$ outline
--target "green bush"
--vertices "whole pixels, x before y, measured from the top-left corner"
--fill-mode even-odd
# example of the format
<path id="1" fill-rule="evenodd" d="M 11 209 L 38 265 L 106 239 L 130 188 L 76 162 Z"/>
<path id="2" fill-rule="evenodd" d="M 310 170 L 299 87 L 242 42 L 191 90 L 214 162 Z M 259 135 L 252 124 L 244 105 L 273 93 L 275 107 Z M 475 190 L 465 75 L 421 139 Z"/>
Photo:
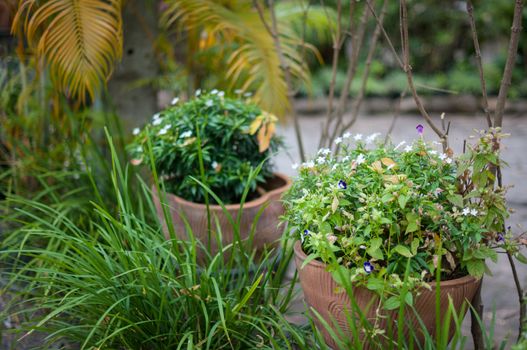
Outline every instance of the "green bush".
<path id="1" fill-rule="evenodd" d="M 167 108 L 154 116 L 152 122 L 141 131 L 135 129 L 137 136 L 128 148 L 135 164 L 145 163 L 149 166 L 153 162 L 159 174 L 164 177 L 168 191 L 190 201 L 203 203 L 205 198 L 203 189 L 190 177 L 200 178 L 200 156 L 203 159 L 205 182 L 225 203 L 239 203 L 252 169 L 264 163 L 258 176 L 250 181 L 249 186 L 253 196 L 258 185 L 263 183 L 272 176 L 272 164 L 269 159 L 282 143 L 274 134 L 275 117 L 265 112 L 254 104 L 238 99 L 224 97 L 222 93 L 214 90 L 209 93 L 199 94 L 193 100 Z M 152 159 L 146 150 L 150 141 L 152 145 Z"/>

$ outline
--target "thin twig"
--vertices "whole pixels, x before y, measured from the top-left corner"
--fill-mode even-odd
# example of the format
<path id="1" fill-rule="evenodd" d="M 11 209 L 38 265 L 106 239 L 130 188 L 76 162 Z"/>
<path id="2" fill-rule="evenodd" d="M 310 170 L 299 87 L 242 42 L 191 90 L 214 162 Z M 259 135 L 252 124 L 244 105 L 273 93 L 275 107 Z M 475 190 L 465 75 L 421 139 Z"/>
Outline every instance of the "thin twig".
<path id="1" fill-rule="evenodd" d="M 494 127 L 502 127 L 503 115 L 508 93 L 511 83 L 512 72 L 516 61 L 519 40 L 522 28 L 522 12 L 524 4 L 523 0 L 516 0 L 515 4 L 513 20 L 506 62 L 499 91 L 494 118 Z"/>
<path id="2" fill-rule="evenodd" d="M 466 7 L 467 11 L 470 21 L 471 30 L 474 44 L 476 64 L 478 69 L 479 74 L 483 100 L 483 107 L 485 114 L 487 122 L 489 128 L 492 127 L 491 113 L 489 107 L 485 81 L 480 49 L 475 20 L 474 18 L 472 0 L 467 0 Z"/>
<path id="3" fill-rule="evenodd" d="M 333 36 L 333 47 L 332 68 L 331 83 L 330 81 L 329 91 L 327 113 L 326 120 L 321 137 L 319 143 L 319 148 L 321 148 L 329 132 L 329 126 L 333 111 L 333 104 L 336 81 L 337 72 L 338 68 L 338 64 L 340 53 L 342 46 L 343 40 L 341 40 L 341 25 L 342 7 L 341 0 L 339 0 L 337 4 L 337 27 L 334 35 Z"/>
<path id="4" fill-rule="evenodd" d="M 353 126 L 357 119 L 360 108 L 364 98 L 370 71 L 371 64 L 376 50 L 378 39 L 380 35 L 384 20 L 387 8 L 388 1 L 384 0 L 379 20 L 377 23 L 369 45 L 369 51 L 367 56 L 366 63 L 358 96 L 355 99 L 352 111 L 352 115 L 350 121 L 341 128 L 338 133 L 341 134 Z"/>
<path id="5" fill-rule="evenodd" d="M 291 93 L 292 89 L 292 82 L 290 68 L 283 53 L 278 32 L 277 23 L 274 6 L 274 0 L 269 0 L 269 10 L 271 18 L 271 25 L 270 27 L 265 18 L 264 11 L 257 0 L 253 0 L 253 3 L 256 8 L 260 18 L 265 27 L 273 39 L 276 51 L 278 55 L 281 67 L 285 78 L 288 95 L 288 99 L 291 110 L 298 148 L 299 147 L 300 159 L 303 163 L 305 160 L 305 156 L 301 133 L 299 121 L 299 118 L 295 110 L 294 105 L 293 97 Z"/>
<path id="6" fill-rule="evenodd" d="M 440 128 L 436 126 L 431 117 L 424 107 L 420 98 L 417 93 L 413 79 L 412 68 L 409 62 L 410 58 L 408 32 L 408 26 L 407 13 L 406 0 L 400 0 L 400 23 L 401 39 L 403 50 L 403 62 L 404 64 L 403 69 L 407 76 L 407 80 L 409 88 L 412 93 L 415 102 L 421 114 L 427 123 L 438 136 L 440 139 L 443 146 L 443 150 L 446 151 L 448 147 L 448 135 L 442 132 Z"/>
<path id="7" fill-rule="evenodd" d="M 343 122 L 343 117 L 348 100 L 352 82 L 355 76 L 358 65 L 360 52 L 361 50 L 367 25 L 370 12 L 365 6 L 361 19 L 360 25 L 356 34 L 356 36 L 352 42 L 352 54 L 349 61 L 346 80 L 343 90 L 341 93 L 338 106 L 335 114 L 336 124 L 333 129 L 332 135 L 327 141 L 328 146 L 330 146 L 334 139 Z"/>

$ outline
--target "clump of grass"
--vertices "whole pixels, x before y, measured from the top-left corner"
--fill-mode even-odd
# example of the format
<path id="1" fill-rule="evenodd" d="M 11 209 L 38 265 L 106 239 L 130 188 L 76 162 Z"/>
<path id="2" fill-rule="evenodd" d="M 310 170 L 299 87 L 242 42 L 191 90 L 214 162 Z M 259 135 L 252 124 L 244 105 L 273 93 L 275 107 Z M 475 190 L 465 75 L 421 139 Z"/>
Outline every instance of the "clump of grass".
<path id="1" fill-rule="evenodd" d="M 198 242 L 164 238 L 155 216 L 148 185 L 142 183 L 137 189 L 129 188 L 129 171 L 121 167 L 114 153 L 113 170 L 111 174 L 116 200 L 117 214 L 105 207 L 95 196 L 92 205 L 93 224 L 85 226 L 70 218 L 64 208 L 58 208 L 33 200 L 10 198 L 18 206 L 25 223 L 16 233 L 23 238 L 17 245 L 5 250 L 2 255 L 11 257 L 10 273 L 11 285 L 16 284 L 23 287 L 18 296 L 17 315 L 24 315 L 30 320 L 25 325 L 26 334 L 36 331 L 46 331 L 48 344 L 64 339 L 77 342 L 82 349 L 100 348 L 123 349 L 212 349 L 291 348 L 294 342 L 301 349 L 312 348 L 313 343 L 303 330 L 288 324 L 282 314 L 287 312 L 295 284 L 282 289 L 285 271 L 292 255 L 292 250 L 286 241 L 282 242 L 280 252 L 269 250 L 255 260 L 253 252 L 245 248 L 242 241 L 224 247 L 201 268 L 195 261 Z M 33 242 L 58 242 L 52 249 Z M 229 261 L 224 261 L 223 254 L 230 255 Z"/>

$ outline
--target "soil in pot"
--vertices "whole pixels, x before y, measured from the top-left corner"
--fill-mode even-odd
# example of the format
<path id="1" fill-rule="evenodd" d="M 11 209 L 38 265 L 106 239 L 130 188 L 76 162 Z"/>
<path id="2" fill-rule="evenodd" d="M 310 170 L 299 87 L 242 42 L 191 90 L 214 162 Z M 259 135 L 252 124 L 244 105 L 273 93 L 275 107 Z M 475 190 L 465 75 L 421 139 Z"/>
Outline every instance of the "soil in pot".
<path id="1" fill-rule="evenodd" d="M 300 242 L 295 242 L 295 260 L 306 303 L 318 312 L 327 323 L 331 325 L 336 321 L 339 327 L 349 340 L 353 336 L 346 314 L 352 314 L 351 300 L 345 292 L 338 292 L 343 289 L 338 285 L 327 270 L 327 265 L 317 260 L 311 261 L 301 268 L 304 261 L 307 257 L 303 251 Z M 364 333 L 360 334 L 360 340 L 365 349 L 376 349 L 387 344 L 389 339 L 397 341 L 397 331 L 395 326 L 398 316 L 398 310 L 389 312 L 381 310 L 379 318 L 378 304 L 379 296 L 373 292 L 363 287 L 354 287 L 353 292 L 357 305 L 371 324 L 384 331 L 384 335 L 377 335 L 374 342 L 370 341 Z M 472 300 L 482 280 L 470 276 L 466 276 L 461 278 L 440 282 L 440 313 L 442 321 L 447 311 L 450 297 L 457 313 L 461 310 L 464 303 Z M 432 290 L 423 289 L 414 299 L 414 306 L 416 311 L 431 337 L 435 338 L 436 324 L 436 295 L 435 286 L 432 284 Z M 406 308 L 404 315 L 406 323 L 404 331 L 404 338 L 408 340 L 415 334 L 415 342 L 423 344 L 425 338 L 418 318 L 410 308 Z M 318 329 L 323 333 L 326 343 L 334 349 L 338 349 L 337 343 L 315 315 L 311 315 Z M 449 340 L 454 334 L 455 326 L 452 321 L 449 332 Z"/>
<path id="2" fill-rule="evenodd" d="M 209 210 L 211 217 L 212 234 L 209 242 L 207 208 L 205 204 L 190 202 L 173 194 L 166 193 L 166 202 L 174 227 L 174 231 L 179 239 L 188 240 L 191 234 L 206 247 L 210 246 L 212 255 L 216 254 L 220 246 L 225 246 L 235 241 L 235 232 L 231 223 L 220 205 L 209 205 Z M 285 212 L 280 199 L 281 195 L 289 188 L 291 181 L 287 176 L 276 173 L 262 188 L 261 195 L 254 199 L 246 202 L 243 206 L 239 231 L 241 240 L 248 240 L 255 222 L 256 224 L 252 241 L 252 247 L 256 249 L 257 253 L 262 251 L 266 245 L 274 244 L 281 236 L 283 228 L 279 226 L 279 217 Z M 169 231 L 164 217 L 162 205 L 157 191 L 153 185 L 153 200 L 166 238 L 169 239 Z M 224 207 L 235 221 L 240 210 L 240 204 L 229 204 Z M 201 248 L 197 253 L 197 258 L 201 263 L 205 257 L 205 253 Z M 216 222 L 218 222 L 221 233 L 221 243 L 216 237 Z M 188 222 L 189 231 L 184 221 Z"/>

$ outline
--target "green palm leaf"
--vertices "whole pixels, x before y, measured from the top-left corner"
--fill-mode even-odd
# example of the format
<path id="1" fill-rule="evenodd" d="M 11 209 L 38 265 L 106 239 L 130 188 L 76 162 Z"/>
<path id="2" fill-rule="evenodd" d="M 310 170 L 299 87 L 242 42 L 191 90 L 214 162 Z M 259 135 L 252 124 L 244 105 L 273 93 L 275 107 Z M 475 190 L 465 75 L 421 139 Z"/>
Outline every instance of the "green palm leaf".
<path id="1" fill-rule="evenodd" d="M 15 18 L 14 27 L 22 24 L 31 48 L 38 57 L 44 58 L 49 67 L 52 79 L 57 87 L 69 95 L 84 101 L 88 95 L 93 98 L 95 93 L 108 78 L 112 71 L 114 62 L 122 56 L 122 31 L 121 0 L 50 0 L 46 1 L 30 0 L 22 0 Z"/>

